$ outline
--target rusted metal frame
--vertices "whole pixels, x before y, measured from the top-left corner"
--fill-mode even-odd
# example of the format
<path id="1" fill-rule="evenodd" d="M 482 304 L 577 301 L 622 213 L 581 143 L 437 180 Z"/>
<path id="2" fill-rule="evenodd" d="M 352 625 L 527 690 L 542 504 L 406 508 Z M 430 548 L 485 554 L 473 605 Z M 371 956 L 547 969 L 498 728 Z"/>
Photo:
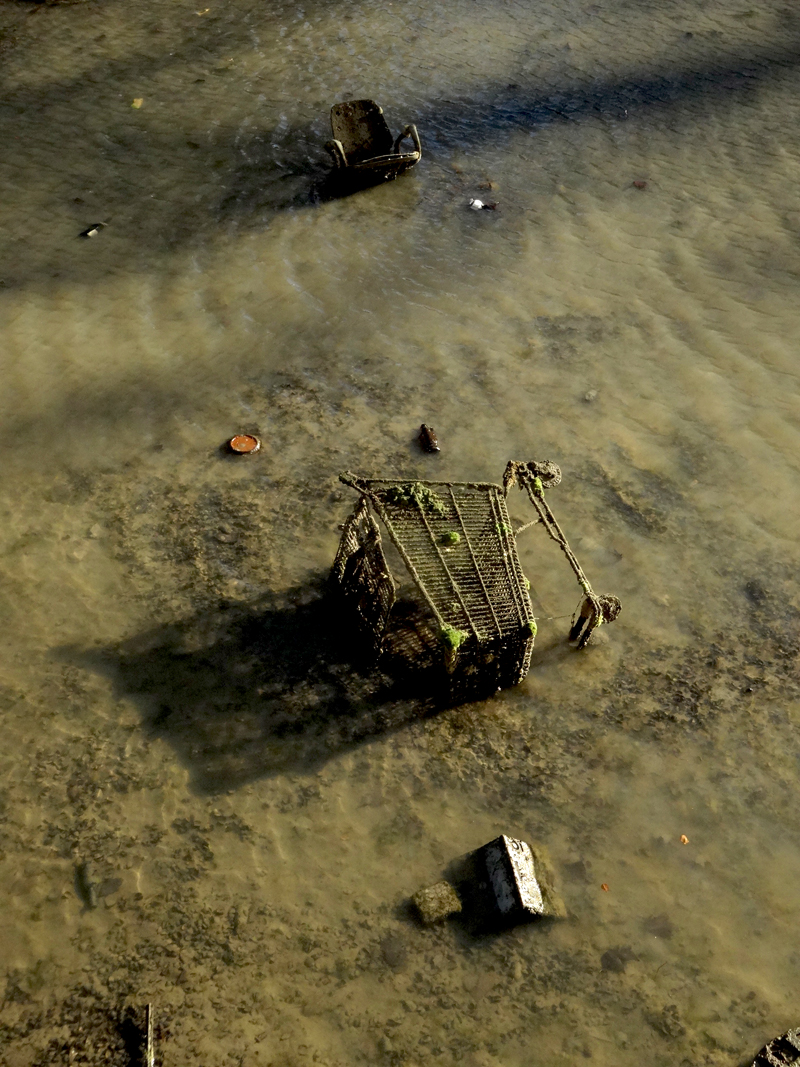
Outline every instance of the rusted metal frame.
<path id="1" fill-rule="evenodd" d="M 543 522 L 540 517 L 527 523 L 526 523 L 521 526 L 514 531 L 514 536 L 517 537 L 521 533 L 530 528 Z"/>
<path id="2" fill-rule="evenodd" d="M 573 570 L 586 599 L 581 606 L 581 614 L 583 614 L 583 606 L 588 600 L 591 610 L 586 628 L 580 638 L 578 647 L 583 649 L 593 632 L 602 622 L 603 618 L 601 604 L 579 562 L 570 547 L 565 536 L 545 499 L 543 494 L 537 494 L 532 487 L 529 479 L 523 475 L 521 479 L 530 500 L 541 519 L 549 535 L 560 546 Z"/>
<path id="3" fill-rule="evenodd" d="M 528 613 L 524 611 L 525 605 L 520 596 L 520 588 L 519 575 L 509 569 L 508 558 L 508 553 L 516 550 L 511 541 L 510 526 L 510 518 L 508 525 L 503 519 L 496 495 L 490 494 L 492 513 L 495 519 L 498 530 L 502 530 L 501 540 L 504 539 L 504 546 L 506 550 L 503 554 L 503 560 L 506 572 L 512 591 L 512 595 L 518 614 L 521 623 L 528 622 L 532 617 L 532 610 Z M 500 488 L 495 486 L 496 491 Z"/>
<path id="4" fill-rule="evenodd" d="M 465 541 L 488 606 L 491 612 L 497 630 L 498 636 L 502 636 L 502 629 L 494 609 L 491 598 L 482 576 L 481 569 L 476 558 L 468 533 L 452 487 L 453 486 L 449 486 L 449 493 L 462 530 Z"/>
<path id="5" fill-rule="evenodd" d="M 367 500 L 362 496 L 346 522 L 342 541 L 333 565 L 333 572 L 344 595 L 355 599 L 353 607 L 362 624 L 368 626 L 373 634 L 378 650 L 382 646 L 388 620 L 396 595 L 396 583 L 389 569 L 382 547 L 380 528 L 370 513 Z M 374 603 L 379 602 L 381 606 L 380 614 L 382 623 L 380 630 L 376 628 L 375 619 L 367 617 L 362 609 L 361 598 L 357 593 L 356 586 L 368 589 Z M 350 581 L 345 585 L 345 578 L 348 562 L 361 551 L 361 558 L 350 574 Z M 350 541 L 346 551 L 344 545 L 345 537 Z M 367 528 L 364 533 L 360 528 L 361 522 Z M 377 549 L 378 560 L 372 559 Z M 388 610 L 383 610 L 388 601 Z M 375 563 L 383 563 L 379 568 Z"/>
<path id="6" fill-rule="evenodd" d="M 154 1011 L 152 1003 L 148 1003 L 146 1007 L 146 1029 L 145 1052 L 145 1063 L 146 1067 L 155 1067 L 155 1047 L 154 1024 Z"/>
<path id="7" fill-rule="evenodd" d="M 573 570 L 582 588 L 587 595 L 592 594 L 591 586 L 577 559 L 569 545 L 549 506 L 544 498 L 537 495 L 526 479 L 524 483 L 529 498 L 540 517 L 550 537 L 561 547 Z"/>
<path id="8" fill-rule="evenodd" d="M 369 491 L 369 487 L 379 485 L 391 486 L 408 484 L 418 481 L 427 486 L 450 487 L 454 486 L 473 489 L 502 491 L 502 487 L 496 483 L 476 482 L 462 482 L 434 481 L 410 478 L 402 479 L 384 479 L 380 478 L 370 479 L 362 479 L 347 470 L 338 476 L 340 481 L 362 492 Z"/>
<path id="9" fill-rule="evenodd" d="M 434 533 L 425 515 L 423 507 L 419 506 L 419 512 L 428 533 L 453 590 L 459 601 L 470 626 L 477 640 L 481 641 L 481 634 L 474 622 L 456 581 L 449 569 L 448 565 L 438 544 Z"/>
<path id="10" fill-rule="evenodd" d="M 444 628 L 447 624 L 431 598 L 420 575 L 404 548 L 385 510 L 377 498 L 368 490 L 360 489 L 369 500 L 384 524 L 392 540 L 408 570 L 415 584 L 433 613 L 441 628 Z"/>

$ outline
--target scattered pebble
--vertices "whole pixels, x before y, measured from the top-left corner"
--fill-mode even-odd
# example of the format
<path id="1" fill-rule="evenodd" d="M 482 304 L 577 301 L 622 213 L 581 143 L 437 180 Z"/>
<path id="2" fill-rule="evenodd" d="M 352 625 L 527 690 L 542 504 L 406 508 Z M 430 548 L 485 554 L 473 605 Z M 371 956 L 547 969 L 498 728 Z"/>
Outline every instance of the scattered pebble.
<path id="1" fill-rule="evenodd" d="M 143 98 L 134 98 L 131 105 L 135 109 L 140 109 L 143 104 Z"/>
<path id="2" fill-rule="evenodd" d="M 609 885 L 606 883 L 602 883 L 601 886 L 601 890 L 605 892 L 609 892 Z"/>
<path id="3" fill-rule="evenodd" d="M 469 207 L 474 210 L 482 210 L 484 206 L 483 202 L 481 200 L 474 198 L 469 199 Z"/>
<path id="4" fill-rule="evenodd" d="M 689 843 L 689 838 L 684 834 L 682 834 L 680 838 L 680 842 L 685 845 Z"/>
<path id="5" fill-rule="evenodd" d="M 646 189 L 648 183 L 644 180 L 638 179 L 632 182 L 633 187 L 638 188 L 636 189 L 642 190 Z"/>
<path id="6" fill-rule="evenodd" d="M 637 958 L 630 946 L 623 946 L 616 948 L 612 948 L 603 953 L 600 959 L 602 970 L 617 973 L 624 973 L 626 968 L 627 963 L 632 961 Z"/>
<path id="7" fill-rule="evenodd" d="M 384 961 L 392 970 L 397 971 L 402 970 L 405 966 L 408 956 L 408 949 L 403 939 L 399 935 L 389 934 L 381 940 L 380 949 L 381 955 Z"/>
<path id="8" fill-rule="evenodd" d="M 588 403 L 592 403 L 597 399 L 598 395 L 598 391 L 593 389 L 587 391 L 584 395 L 583 400 Z"/>

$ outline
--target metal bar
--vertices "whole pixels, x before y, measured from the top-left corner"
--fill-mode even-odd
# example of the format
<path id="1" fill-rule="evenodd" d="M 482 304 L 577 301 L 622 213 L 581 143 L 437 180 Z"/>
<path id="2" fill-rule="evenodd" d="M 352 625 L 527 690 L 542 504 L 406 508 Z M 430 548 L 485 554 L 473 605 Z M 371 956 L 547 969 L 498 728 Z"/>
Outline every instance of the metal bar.
<path id="1" fill-rule="evenodd" d="M 449 491 L 471 558 L 488 606 L 491 612 L 499 637 L 503 632 L 493 606 L 492 601 L 485 583 L 468 534 L 467 529 L 460 511 L 452 486 L 450 486 Z"/>
<path id="2" fill-rule="evenodd" d="M 493 516 L 495 517 L 497 529 L 501 542 L 504 538 L 504 546 L 506 550 L 503 554 L 503 562 L 520 622 L 529 621 L 529 617 L 524 610 L 525 605 L 521 600 L 519 586 L 519 575 L 509 573 L 507 552 L 515 551 L 515 547 L 511 544 L 509 532 L 510 524 L 505 522 L 499 508 L 497 499 L 494 495 L 490 495 Z"/>
<path id="3" fill-rule="evenodd" d="M 155 1067 L 155 1049 L 154 1026 L 154 1014 L 153 1005 L 148 1003 L 146 1007 L 146 1034 L 145 1057 L 145 1067 Z"/>
<path id="4" fill-rule="evenodd" d="M 385 526 L 392 540 L 408 570 L 413 580 L 426 602 L 433 612 L 436 619 L 442 629 L 447 625 L 441 615 L 428 592 L 422 579 L 402 544 L 399 537 L 379 500 L 368 490 L 360 490 L 366 494 Z"/>
<path id="5" fill-rule="evenodd" d="M 477 640 L 480 641 L 481 635 L 472 618 L 459 588 L 447 565 L 446 561 L 437 542 L 436 538 L 430 526 L 424 513 L 424 509 L 420 505 L 419 512 L 423 522 L 429 534 L 431 542 L 436 550 L 437 554 L 444 569 L 450 581 L 453 590 L 458 599 L 465 614 L 469 624 Z"/>

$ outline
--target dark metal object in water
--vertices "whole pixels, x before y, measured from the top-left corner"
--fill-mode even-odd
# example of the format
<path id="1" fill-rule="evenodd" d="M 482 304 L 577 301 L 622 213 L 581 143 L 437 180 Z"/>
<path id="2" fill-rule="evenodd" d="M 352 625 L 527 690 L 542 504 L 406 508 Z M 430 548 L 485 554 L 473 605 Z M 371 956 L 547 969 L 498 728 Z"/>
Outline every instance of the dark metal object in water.
<path id="1" fill-rule="evenodd" d="M 334 105 L 331 110 L 331 125 L 333 137 L 325 146 L 333 159 L 336 177 L 341 181 L 356 185 L 366 185 L 394 179 L 415 165 L 423 155 L 420 140 L 415 124 L 406 125 L 398 137 L 393 138 L 379 105 L 374 100 L 355 100 Z M 410 138 L 415 148 L 411 151 L 401 151 L 401 143 Z"/>
<path id="2" fill-rule="evenodd" d="M 422 424 L 420 428 L 419 437 L 420 444 L 423 450 L 430 453 L 439 452 L 440 447 L 435 430 L 430 425 Z"/>
<path id="3" fill-rule="evenodd" d="M 380 657 L 389 673 L 428 670 L 432 689 L 443 689 L 448 700 L 476 699 L 521 682 L 528 672 L 537 627 L 527 582 L 518 559 L 516 538 L 524 529 L 541 525 L 564 552 L 584 595 L 570 636 L 584 646 L 598 625 L 612 621 L 620 611 L 618 599 L 595 594 L 545 499 L 545 490 L 561 482 L 560 468 L 549 462 L 511 463 L 506 468 L 502 486 L 486 483 L 428 482 L 358 477 L 346 471 L 339 479 L 359 492 L 361 499 L 345 525 L 331 575 L 376 661 Z M 419 593 L 419 601 L 396 601 L 397 586 L 382 547 L 378 518 L 388 534 Z M 513 531 L 505 502 L 513 484 L 526 493 L 538 517 Z"/>
<path id="4" fill-rule="evenodd" d="M 789 1030 L 784 1034 L 772 1040 L 758 1053 L 751 1067 L 790 1067 L 790 1065 L 800 1064 L 800 1028 Z"/>

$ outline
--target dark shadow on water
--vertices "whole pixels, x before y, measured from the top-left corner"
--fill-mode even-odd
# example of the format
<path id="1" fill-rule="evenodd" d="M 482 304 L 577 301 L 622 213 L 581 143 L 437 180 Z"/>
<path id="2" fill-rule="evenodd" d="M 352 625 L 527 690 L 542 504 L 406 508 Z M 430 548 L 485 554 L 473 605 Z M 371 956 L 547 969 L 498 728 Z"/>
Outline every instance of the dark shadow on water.
<path id="1" fill-rule="evenodd" d="M 168 742 L 191 773 L 194 787 L 200 792 L 213 793 L 235 788 L 251 780 L 288 771 L 311 772 L 333 756 L 434 712 L 437 703 L 402 682 L 351 662 L 358 647 L 351 630 L 343 623 L 337 602 L 322 579 L 278 598 L 266 597 L 257 603 L 220 603 L 217 608 L 153 629 L 117 646 L 101 650 L 62 649 L 63 654 L 113 679 L 117 697 L 137 702 L 147 731 Z"/>
<path id="2" fill-rule="evenodd" d="M 0 256 L 0 289 L 50 284 L 53 278 L 93 284 L 112 274 L 154 270 L 162 258 L 178 248 L 201 246 L 220 231 L 261 230 L 279 215 L 324 201 L 329 162 L 323 146 L 330 135 L 328 102 L 310 119 L 300 100 L 276 123 L 274 107 L 261 109 L 244 97 L 241 115 L 253 120 L 246 130 L 221 124 L 197 132 L 157 109 L 119 113 L 119 85 L 178 67 L 188 74 L 220 49 L 227 56 L 233 42 L 226 36 L 208 38 L 196 27 L 186 31 L 181 47 L 112 59 L 105 57 L 78 74 L 7 87 L 0 116 L 6 150 L 4 165 L 15 178 L 4 218 L 9 229 L 6 254 Z M 500 142 L 517 131 L 533 133 L 552 123 L 601 117 L 613 123 L 662 110 L 674 122 L 685 105 L 701 101 L 709 112 L 753 91 L 798 60 L 793 22 L 783 39 L 740 56 L 666 56 L 658 68 L 633 71 L 626 77 L 600 76 L 590 82 L 569 79 L 536 82 L 511 70 L 482 86 L 456 85 L 445 95 L 384 102 L 392 129 L 412 120 L 419 126 L 424 146 L 423 162 L 411 173 L 435 184 L 453 178 L 448 166 L 453 154 Z M 90 246 L 75 240 L 87 225 L 107 218 L 112 222 Z M 61 179 L 56 192 L 41 161 L 58 168 Z M 35 46 L 28 43 L 31 63 L 36 63 Z M 234 38 L 246 36 L 243 27 L 235 27 Z"/>

